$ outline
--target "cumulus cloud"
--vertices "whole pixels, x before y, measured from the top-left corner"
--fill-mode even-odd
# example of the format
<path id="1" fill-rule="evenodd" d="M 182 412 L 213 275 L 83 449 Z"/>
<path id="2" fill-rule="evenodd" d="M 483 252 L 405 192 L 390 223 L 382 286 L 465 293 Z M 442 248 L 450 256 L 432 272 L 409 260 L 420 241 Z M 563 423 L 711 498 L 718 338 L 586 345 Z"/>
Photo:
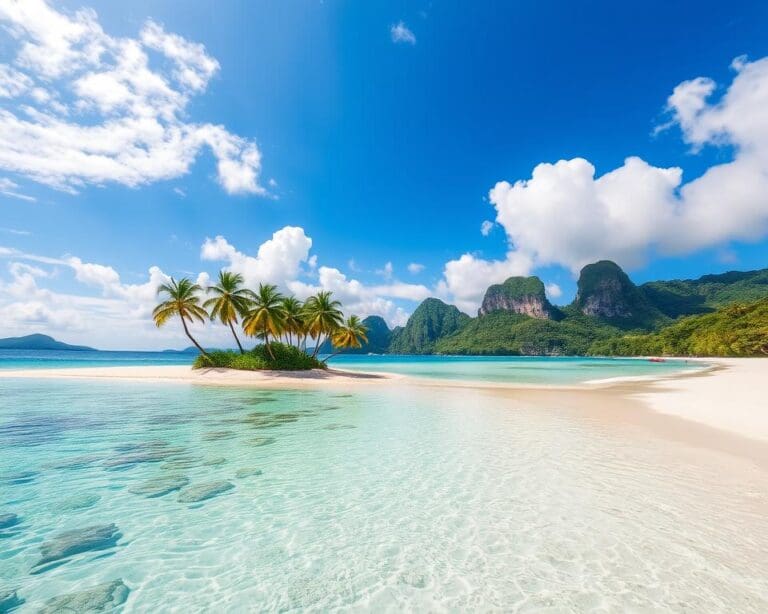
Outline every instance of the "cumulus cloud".
<path id="1" fill-rule="evenodd" d="M 239 251 L 222 236 L 218 236 L 213 239 L 206 239 L 201 249 L 201 259 L 209 261 L 228 261 L 228 269 L 241 274 L 247 285 L 255 286 L 259 283 L 270 283 L 285 287 L 285 281 L 297 278 L 302 264 L 309 261 L 309 252 L 312 246 L 312 239 L 307 236 L 301 227 L 286 226 L 273 234 L 271 238 L 259 247 L 255 256 L 251 256 Z"/>
<path id="2" fill-rule="evenodd" d="M 558 284 L 554 283 L 549 283 L 545 285 L 545 291 L 548 298 L 553 301 L 561 297 L 562 295 L 562 290 Z"/>
<path id="3" fill-rule="evenodd" d="M 416 38 L 414 33 L 407 27 L 403 21 L 401 21 L 396 24 L 393 24 L 390 29 L 391 40 L 395 43 L 403 43 L 413 45 L 416 43 Z"/>
<path id="4" fill-rule="evenodd" d="M 415 263 L 412 263 L 408 264 L 407 269 L 411 274 L 417 274 L 421 272 L 425 269 L 425 265 L 418 263 L 413 262 Z"/>
<path id="5" fill-rule="evenodd" d="M 137 38 L 111 36 L 104 31 L 94 10 L 83 9 L 73 13 L 59 12 L 43 0 L 0 0 L 0 22 L 15 42 L 17 51 L 12 65 L 0 64 L 0 96 L 8 99 L 0 110 L 0 167 L 61 190 L 74 192 L 86 185 L 116 183 L 133 187 L 185 175 L 203 148 L 208 147 L 216 159 L 218 181 L 227 193 L 266 194 L 259 182 L 261 154 L 254 142 L 233 134 L 221 125 L 187 122 L 187 108 L 191 98 L 204 92 L 219 66 L 202 45 L 165 31 L 162 25 L 147 20 Z"/>
<path id="6" fill-rule="evenodd" d="M 21 193 L 17 191 L 19 187 L 15 182 L 7 178 L 0 178 L 0 194 L 13 198 L 30 202 L 36 202 L 35 198 Z"/>
<path id="7" fill-rule="evenodd" d="M 641 266 L 653 254 L 676 255 L 723 245 L 731 241 L 750 241 L 760 239 L 768 232 L 768 57 L 752 62 L 740 57 L 732 64 L 735 76 L 720 98 L 713 99 L 718 88 L 713 80 L 701 77 L 678 84 L 666 102 L 671 120 L 660 129 L 680 128 L 683 140 L 696 152 L 708 146 L 732 146 L 733 160 L 711 166 L 699 177 L 684 183 L 682 168 L 659 168 L 637 157 L 628 157 L 622 165 L 599 176 L 593 164 L 581 158 L 538 164 L 529 178 L 512 182 L 500 181 L 490 190 L 489 199 L 497 211 L 496 221 L 504 228 L 510 247 L 506 261 L 486 261 L 467 254 L 445 265 L 443 288 L 459 298 L 464 308 L 473 309 L 483 296 L 481 286 L 500 281 L 512 271 L 525 275 L 538 266 L 560 265 L 576 272 L 585 264 L 607 257 L 628 268 Z M 482 284 L 472 282 L 480 277 Z"/>
<path id="8" fill-rule="evenodd" d="M 462 311 L 472 314 L 476 311 L 488 286 L 502 281 L 508 277 L 528 274 L 532 266 L 530 259 L 523 253 L 509 252 L 505 260 L 485 260 L 466 253 L 456 260 L 450 261 L 445 265 L 443 279 L 438 283 L 437 293 L 444 298 L 452 302 Z"/>
<path id="9" fill-rule="evenodd" d="M 484 236 L 488 236 L 492 230 L 494 226 L 494 222 L 489 220 L 486 220 L 482 222 L 481 227 L 481 234 Z"/>

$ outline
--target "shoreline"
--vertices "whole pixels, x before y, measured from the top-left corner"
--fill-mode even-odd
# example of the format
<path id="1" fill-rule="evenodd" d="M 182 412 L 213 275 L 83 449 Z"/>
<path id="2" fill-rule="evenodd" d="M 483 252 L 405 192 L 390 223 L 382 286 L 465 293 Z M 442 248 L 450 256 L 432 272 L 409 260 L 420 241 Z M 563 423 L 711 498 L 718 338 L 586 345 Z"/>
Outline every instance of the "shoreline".
<path id="1" fill-rule="evenodd" d="M 677 421 L 695 427 L 701 427 L 768 446 L 768 407 L 763 408 L 765 395 L 759 391 L 768 389 L 768 359 L 752 358 L 706 358 L 690 359 L 704 364 L 701 369 L 690 371 L 683 370 L 658 376 L 633 376 L 592 380 L 577 384 L 563 385 L 528 384 L 422 378 L 389 373 L 349 371 L 339 369 L 300 371 L 244 371 L 214 368 L 196 370 L 184 365 L 87 367 L 0 370 L 0 378 L 41 379 L 79 379 L 145 382 L 280 389 L 333 388 L 358 389 L 392 384 L 430 388 L 457 388 L 486 390 L 502 394 L 516 401 L 527 401 L 537 404 L 542 401 L 555 405 L 571 397 L 585 398 L 586 407 L 593 406 L 611 414 L 644 411 L 670 423 Z M 678 423 L 677 431 L 686 430 Z"/>

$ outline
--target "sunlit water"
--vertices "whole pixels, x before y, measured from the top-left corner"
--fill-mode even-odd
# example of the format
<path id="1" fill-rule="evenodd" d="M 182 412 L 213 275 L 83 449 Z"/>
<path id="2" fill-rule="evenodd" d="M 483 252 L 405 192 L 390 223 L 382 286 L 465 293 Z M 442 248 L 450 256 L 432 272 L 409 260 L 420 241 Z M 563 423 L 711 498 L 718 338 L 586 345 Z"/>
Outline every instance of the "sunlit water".
<path id="1" fill-rule="evenodd" d="M 454 380 L 466 380 L 501 383 L 519 383 L 543 385 L 567 385 L 602 379 L 633 377 L 657 377 L 688 370 L 702 369 L 701 363 L 679 359 L 654 362 L 644 359 L 620 358 L 559 357 L 431 356 L 397 355 L 339 355 L 331 358 L 328 364 L 335 368 L 359 371 L 370 371 L 400 374 L 422 378 L 434 378 Z"/>
<path id="2" fill-rule="evenodd" d="M 377 387 L 346 394 L 328 391 L 263 391 L 177 385 L 0 379 L 0 514 L 16 514 L 15 522 L 0 531 L 0 596 L 14 590 L 19 613 L 81 603 L 70 596 L 118 581 L 114 602 L 124 612 L 232 612 L 274 610 L 451 611 L 767 612 L 768 604 L 768 502 L 766 472 L 746 461 L 656 438 L 638 427 L 560 408 L 524 409 L 510 396 L 480 390 Z M 97 527 L 88 543 L 70 535 L 69 550 L 63 550 L 62 532 Z M 210 499 L 189 502 L 202 485 L 213 485 Z M 100 591 L 89 603 L 110 601 Z"/>
<path id="3" fill-rule="evenodd" d="M 681 371 L 701 368 L 702 364 L 683 360 L 670 360 L 663 362 L 652 362 L 641 359 L 616 359 L 577 357 L 515 357 L 447 356 L 365 355 L 337 355 L 327 362 L 332 368 L 393 373 L 422 378 L 432 378 L 510 383 L 569 385 L 593 380 L 619 377 L 658 376 Z M 196 354 L 168 352 L 39 351 L 0 350 L 0 369 L 74 368 L 80 367 L 190 365 Z"/>

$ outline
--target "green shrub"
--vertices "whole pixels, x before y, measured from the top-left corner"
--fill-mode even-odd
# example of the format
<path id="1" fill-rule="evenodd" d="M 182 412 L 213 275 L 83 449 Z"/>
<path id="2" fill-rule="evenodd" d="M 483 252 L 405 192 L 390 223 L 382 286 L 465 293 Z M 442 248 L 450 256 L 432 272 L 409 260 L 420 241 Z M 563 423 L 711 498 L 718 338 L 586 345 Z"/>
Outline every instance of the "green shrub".
<path id="1" fill-rule="evenodd" d="M 318 368 L 325 369 L 326 365 L 297 347 L 272 341 L 270 345 L 274 360 L 265 345 L 259 345 L 243 354 L 236 351 L 215 351 L 209 352 L 209 357 L 200 354 L 194 361 L 193 368 L 227 368 L 243 370 L 306 370 Z"/>

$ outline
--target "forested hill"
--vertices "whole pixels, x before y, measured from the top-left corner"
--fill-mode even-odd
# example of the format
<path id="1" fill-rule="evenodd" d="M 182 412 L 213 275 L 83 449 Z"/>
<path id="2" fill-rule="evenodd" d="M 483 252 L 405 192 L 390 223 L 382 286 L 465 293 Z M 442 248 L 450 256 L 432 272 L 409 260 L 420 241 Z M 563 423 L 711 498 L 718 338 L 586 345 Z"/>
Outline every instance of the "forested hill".
<path id="1" fill-rule="evenodd" d="M 477 317 L 471 318 L 454 307 L 434 298 L 425 300 L 414 312 L 405 327 L 390 332 L 391 341 L 384 351 L 391 353 L 414 354 L 566 355 L 598 353 L 609 354 L 695 353 L 700 352 L 735 354 L 754 353 L 768 333 L 768 313 L 757 301 L 768 299 L 768 269 L 703 276 L 699 279 L 650 282 L 637 286 L 619 266 L 610 261 L 600 261 L 583 267 L 579 278 L 576 298 L 569 306 L 555 307 L 547 301 L 541 280 L 536 277 L 514 277 L 488 288 Z M 735 310 L 714 313 L 720 307 L 743 303 L 744 317 L 735 317 Z M 710 313 L 714 318 L 679 322 L 681 317 Z M 691 335 L 689 341 L 683 342 L 684 332 L 702 326 L 702 334 Z M 377 322 L 374 337 L 381 340 L 383 322 Z M 729 337 L 728 327 L 742 327 Z"/>

